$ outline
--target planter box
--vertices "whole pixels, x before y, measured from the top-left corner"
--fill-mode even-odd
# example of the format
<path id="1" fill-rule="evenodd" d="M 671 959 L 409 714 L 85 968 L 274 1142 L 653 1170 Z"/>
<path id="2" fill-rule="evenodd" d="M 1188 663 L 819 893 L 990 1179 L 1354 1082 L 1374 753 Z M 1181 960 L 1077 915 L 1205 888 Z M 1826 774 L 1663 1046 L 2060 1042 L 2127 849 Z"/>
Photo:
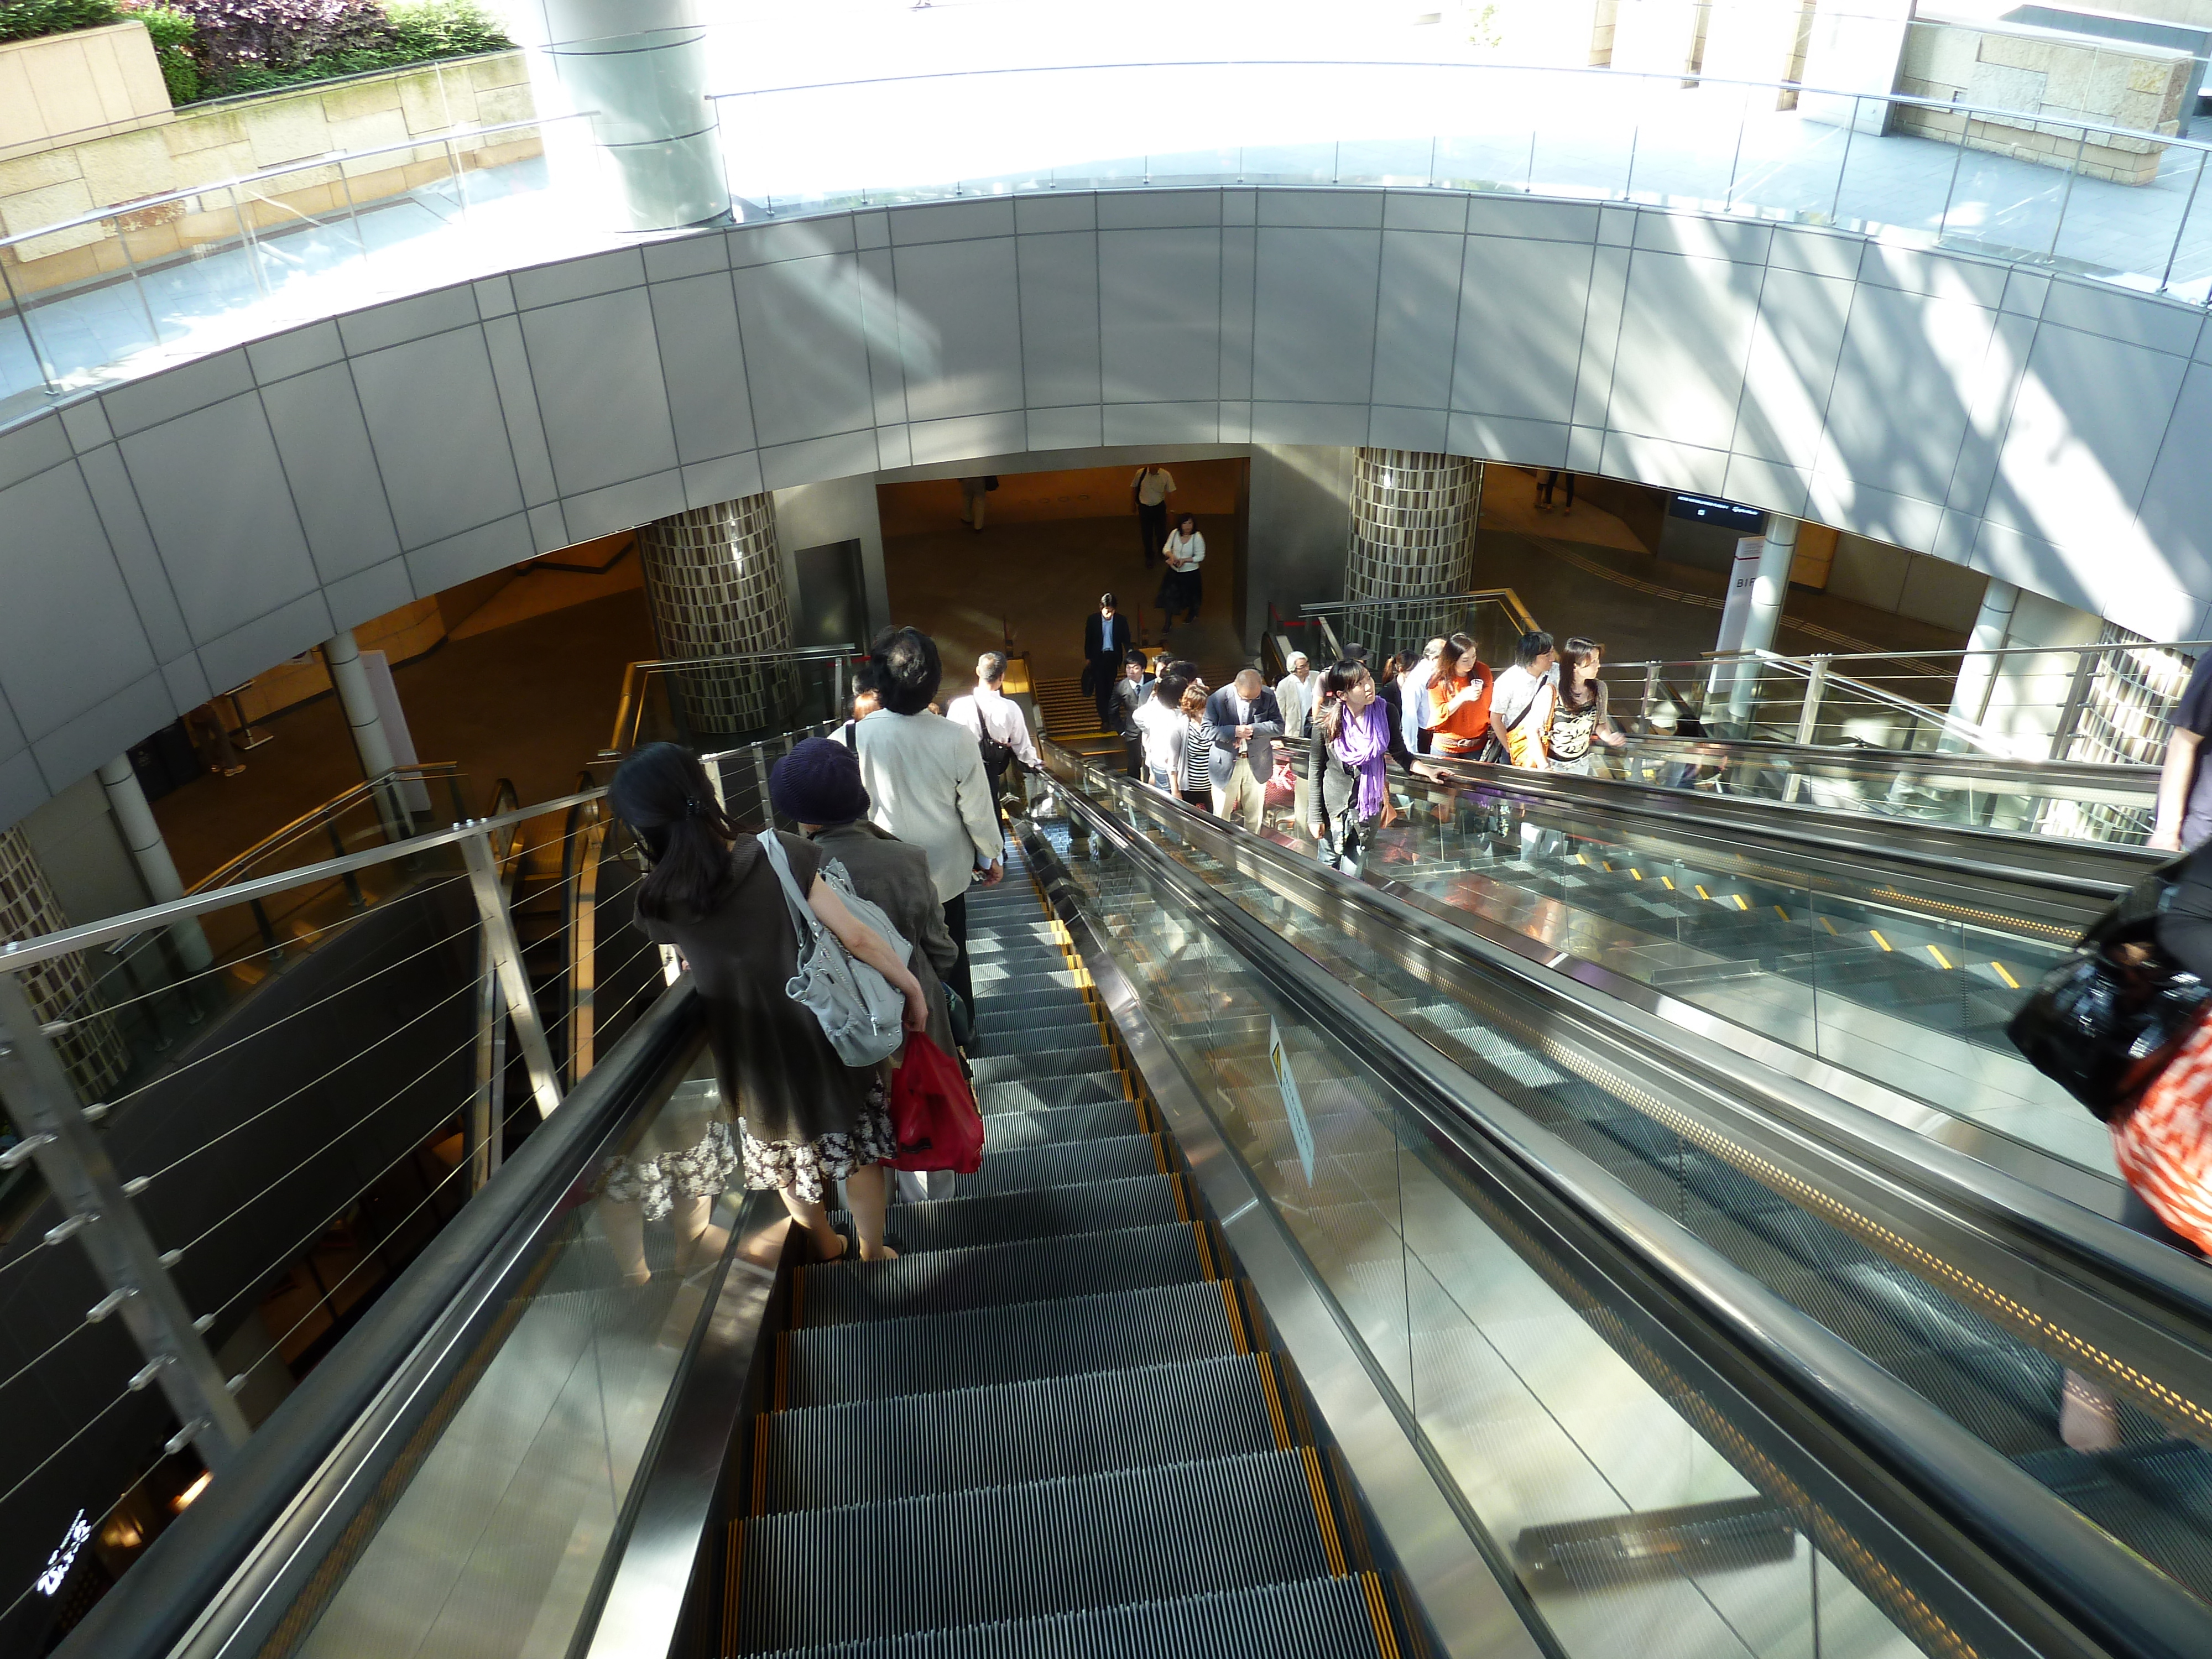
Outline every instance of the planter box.
<path id="1" fill-rule="evenodd" d="M 166 112 L 172 107 L 149 33 L 142 23 L 132 21 L 0 45 L 0 149 L 35 143 Z"/>

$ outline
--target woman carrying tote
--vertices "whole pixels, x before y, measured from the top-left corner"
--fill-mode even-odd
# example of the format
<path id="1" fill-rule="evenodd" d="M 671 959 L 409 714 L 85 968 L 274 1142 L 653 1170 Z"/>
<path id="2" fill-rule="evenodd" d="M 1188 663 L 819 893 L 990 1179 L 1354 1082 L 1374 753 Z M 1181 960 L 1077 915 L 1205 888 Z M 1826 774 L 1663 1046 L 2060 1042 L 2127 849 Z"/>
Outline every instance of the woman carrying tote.
<path id="1" fill-rule="evenodd" d="M 1339 868 L 1354 867 L 1362 844 L 1376 828 L 1388 828 L 1398 817 L 1388 788 L 1387 762 L 1393 758 L 1407 771 L 1413 769 L 1399 728 L 1390 720 L 1366 666 L 1347 659 L 1334 664 L 1323 674 L 1308 738 L 1308 777 L 1319 782 L 1309 791 L 1310 828 L 1323 860 Z"/>
<path id="2" fill-rule="evenodd" d="M 623 762 L 609 791 L 615 811 L 636 833 L 653 866 L 636 893 L 639 924 L 651 940 L 678 948 L 703 1002 L 724 1112 L 736 1117 L 746 1187 L 777 1189 L 792 1217 L 809 1231 L 822 1261 L 837 1260 L 848 1244 L 829 1222 L 823 1201 L 829 1182 L 844 1181 L 864 1261 L 893 1256 L 883 1242 L 886 1189 L 879 1161 L 896 1150 L 877 1069 L 845 1066 L 812 1015 L 787 994 L 786 984 L 797 973 L 801 945 L 776 872 L 757 842 L 734 831 L 696 756 L 672 744 L 651 744 Z M 907 1030 L 926 1031 L 931 1014 L 921 982 L 880 936 L 858 920 L 818 873 L 828 854 L 807 840 L 778 832 L 778 842 L 814 915 L 853 957 L 875 969 L 904 997 Z"/>
<path id="3" fill-rule="evenodd" d="M 1591 744 L 1616 750 L 1624 747 L 1626 739 L 1610 720 L 1607 684 L 1600 678 L 1602 646 L 1583 637 L 1570 637 L 1561 649 L 1562 672 L 1554 708 L 1546 737 L 1549 770 L 1590 776 L 1594 757 Z"/>
<path id="4" fill-rule="evenodd" d="M 1187 513 L 1180 517 L 1162 549 L 1166 566 L 1158 591 L 1158 604 L 1164 612 L 1164 635 L 1171 633 L 1177 613 L 1182 613 L 1187 621 L 1194 621 L 1202 601 L 1202 564 L 1206 556 L 1205 539 L 1198 531 L 1194 516 Z"/>

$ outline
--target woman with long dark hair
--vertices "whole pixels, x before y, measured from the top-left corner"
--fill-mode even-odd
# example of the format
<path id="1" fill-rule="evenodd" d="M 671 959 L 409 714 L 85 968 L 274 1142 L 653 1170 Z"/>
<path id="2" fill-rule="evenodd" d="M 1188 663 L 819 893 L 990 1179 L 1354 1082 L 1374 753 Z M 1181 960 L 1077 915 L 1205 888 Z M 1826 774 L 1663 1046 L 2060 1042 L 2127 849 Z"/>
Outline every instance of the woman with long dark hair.
<path id="1" fill-rule="evenodd" d="M 1413 768 L 1398 726 L 1389 719 L 1367 666 L 1346 659 L 1334 665 L 1323 674 L 1308 741 L 1308 776 L 1318 785 L 1309 788 L 1309 826 L 1323 860 L 1340 868 L 1354 867 L 1363 842 L 1377 829 L 1389 827 L 1398 817 L 1388 787 L 1387 763 L 1394 757 L 1407 772 Z"/>
<path id="2" fill-rule="evenodd" d="M 1560 649 L 1560 674 L 1555 705 L 1546 738 L 1551 770 L 1585 775 L 1592 774 L 1593 744 L 1620 750 L 1626 741 L 1610 718 L 1607 686 L 1601 677 L 1602 646 L 1586 638 L 1571 636 Z"/>
<path id="3" fill-rule="evenodd" d="M 886 1188 L 879 1161 L 895 1150 L 878 1069 L 845 1066 L 816 1020 L 784 988 L 797 971 L 802 947 L 778 877 L 759 842 L 732 826 L 697 757 L 672 744 L 653 744 L 634 753 L 618 769 L 609 793 L 615 811 L 635 832 L 653 866 L 636 893 L 639 924 L 651 939 L 678 949 L 705 1006 L 724 1115 L 736 1118 L 745 1186 L 776 1189 L 826 1261 L 843 1255 L 847 1241 L 829 1224 L 823 1200 L 830 1182 L 844 1181 L 864 1261 L 892 1255 L 883 1242 Z M 811 842 L 778 832 L 777 841 L 815 917 L 854 957 L 876 969 L 905 997 L 907 1029 L 926 1030 L 930 1013 L 921 983 L 884 939 L 857 918 L 818 873 L 828 855 Z"/>

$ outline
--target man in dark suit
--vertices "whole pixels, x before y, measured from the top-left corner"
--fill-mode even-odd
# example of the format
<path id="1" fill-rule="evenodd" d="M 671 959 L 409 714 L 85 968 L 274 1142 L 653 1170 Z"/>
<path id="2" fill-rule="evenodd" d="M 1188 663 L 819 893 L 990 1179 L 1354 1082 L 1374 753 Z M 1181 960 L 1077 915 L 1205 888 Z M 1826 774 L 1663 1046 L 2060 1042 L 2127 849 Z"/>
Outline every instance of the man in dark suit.
<path id="1" fill-rule="evenodd" d="M 1154 693 L 1155 681 L 1148 676 L 1149 663 L 1142 649 L 1129 650 L 1121 678 L 1114 687 L 1112 702 L 1113 726 L 1123 740 L 1127 775 L 1142 778 L 1142 734 L 1136 720 L 1136 713 Z"/>
<path id="2" fill-rule="evenodd" d="M 1231 684 L 1211 694 L 1204 714 L 1212 740 L 1208 770 L 1215 812 L 1226 818 L 1241 817 L 1249 830 L 1258 834 L 1263 823 L 1266 787 L 1273 773 L 1273 739 L 1284 734 L 1284 723 L 1277 700 L 1257 670 L 1248 668 L 1237 674 Z"/>
<path id="3" fill-rule="evenodd" d="M 1086 620 L 1082 689 L 1094 697 L 1100 730 L 1115 731 L 1114 698 L 1116 684 L 1121 679 L 1126 657 L 1135 643 L 1129 620 L 1119 615 L 1114 593 L 1102 594 L 1098 610 Z"/>

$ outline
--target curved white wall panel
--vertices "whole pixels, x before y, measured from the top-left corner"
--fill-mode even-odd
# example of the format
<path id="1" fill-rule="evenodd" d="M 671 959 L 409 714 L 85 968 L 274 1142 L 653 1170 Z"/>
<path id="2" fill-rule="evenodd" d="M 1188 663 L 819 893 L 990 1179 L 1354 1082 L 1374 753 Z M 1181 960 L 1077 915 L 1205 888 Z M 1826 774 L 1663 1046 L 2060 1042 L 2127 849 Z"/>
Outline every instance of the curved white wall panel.
<path id="1" fill-rule="evenodd" d="M 1837 231 L 1489 194 L 1240 188 L 983 198 L 745 226 L 520 271 L 323 322 L 112 390 L 0 436 L 0 816 L 5 824 L 187 707 L 340 629 L 489 568 L 690 506 L 884 468 L 1091 445 L 1259 441 L 1438 449 L 1723 494 L 1966 563 L 2162 638 L 2199 634 L 2212 588 L 2212 344 L 2196 307 L 1981 259 L 1910 252 Z"/>

